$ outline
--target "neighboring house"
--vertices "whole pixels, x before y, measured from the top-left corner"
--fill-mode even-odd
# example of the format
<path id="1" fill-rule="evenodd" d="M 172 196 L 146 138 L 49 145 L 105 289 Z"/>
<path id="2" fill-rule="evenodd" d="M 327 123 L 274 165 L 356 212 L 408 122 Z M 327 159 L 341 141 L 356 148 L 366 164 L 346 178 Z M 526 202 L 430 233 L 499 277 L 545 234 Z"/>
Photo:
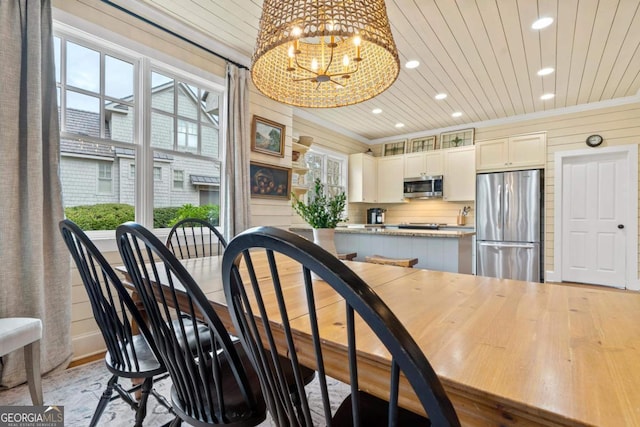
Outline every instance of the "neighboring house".
<path id="1" fill-rule="evenodd" d="M 218 159 L 218 137 L 217 106 L 205 105 L 206 101 L 200 104 L 187 85 L 179 84 L 177 134 L 174 138 L 174 116 L 161 114 L 163 110 L 169 111 L 173 109 L 173 86 L 161 85 L 154 89 L 152 97 L 152 147 L 164 150 L 154 152 L 154 207 L 180 206 L 189 203 L 194 205 L 219 204 L 220 178 L 220 164 L 204 158 L 181 154 L 186 152 Z M 61 175 L 65 207 L 106 203 L 122 203 L 134 205 L 135 189 L 135 152 L 133 148 L 126 148 L 90 141 L 62 138 L 61 143 Z M 127 105 L 113 104 L 106 107 L 104 139 L 129 143 L 133 143 L 133 117 Z M 67 108 L 64 119 L 68 130 L 74 134 L 100 138 L 100 114 Z M 202 108 L 199 128 L 197 121 L 187 119 L 198 117 L 197 108 Z M 198 129 L 202 134 L 200 152 L 198 152 Z"/>

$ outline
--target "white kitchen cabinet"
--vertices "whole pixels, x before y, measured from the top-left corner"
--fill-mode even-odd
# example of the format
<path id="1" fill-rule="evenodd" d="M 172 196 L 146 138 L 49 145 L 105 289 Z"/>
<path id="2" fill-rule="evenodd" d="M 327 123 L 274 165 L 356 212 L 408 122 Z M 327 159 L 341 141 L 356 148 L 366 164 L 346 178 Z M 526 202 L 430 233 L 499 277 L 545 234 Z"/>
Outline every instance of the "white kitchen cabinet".
<path id="1" fill-rule="evenodd" d="M 377 182 L 378 186 L 377 193 L 377 203 L 395 203 L 404 202 L 403 174 L 401 172 L 404 167 L 404 155 L 392 156 L 378 158 L 378 167 Z"/>
<path id="2" fill-rule="evenodd" d="M 443 180 L 444 182 L 443 201 L 471 201 L 475 200 L 475 177 L 476 173 L 475 166 L 475 146 L 466 146 L 462 147 L 454 148 L 444 150 L 444 173 Z"/>
<path id="3" fill-rule="evenodd" d="M 406 154 L 404 157 L 404 178 L 412 178 L 424 176 L 442 175 L 444 158 L 442 150 L 436 150 L 438 151 L 426 152 L 422 152 Z"/>
<path id="4" fill-rule="evenodd" d="M 497 139 L 480 141 L 476 141 L 476 169 L 479 171 L 497 171 L 536 168 L 544 168 L 546 161 L 546 133 L 536 133 L 532 134 L 520 135 Z"/>
<path id="5" fill-rule="evenodd" d="M 349 155 L 348 202 L 362 202 L 373 203 L 377 202 L 377 158 L 363 153 L 358 153 Z"/>

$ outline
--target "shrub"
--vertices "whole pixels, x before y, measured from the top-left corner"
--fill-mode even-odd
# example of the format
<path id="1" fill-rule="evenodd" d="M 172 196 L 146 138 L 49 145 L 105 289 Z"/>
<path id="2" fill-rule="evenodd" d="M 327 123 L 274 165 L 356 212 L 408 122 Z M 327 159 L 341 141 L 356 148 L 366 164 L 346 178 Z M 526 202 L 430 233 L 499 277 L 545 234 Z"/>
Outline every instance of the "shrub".
<path id="1" fill-rule="evenodd" d="M 219 225 L 219 205 L 207 204 L 209 205 L 195 206 L 188 203 L 177 209 L 177 216 L 167 225 L 172 226 L 179 221 L 186 218 L 196 218 L 206 220 L 214 225 Z"/>
<path id="2" fill-rule="evenodd" d="M 85 205 L 65 208 L 65 213 L 66 217 L 76 223 L 82 229 L 86 231 L 91 230 L 114 230 L 121 224 L 128 221 L 135 221 L 135 216 L 134 207 L 127 204 L 110 203 L 106 204 Z M 170 207 L 154 208 L 154 228 L 168 228 L 182 219 L 192 217 L 203 219 L 208 221 L 215 225 L 219 225 L 219 205 L 212 205 L 194 206 L 189 203 L 179 207 Z"/>
<path id="3" fill-rule="evenodd" d="M 82 230 L 114 230 L 119 225 L 127 221 L 133 221 L 135 217 L 134 206 L 126 204 L 109 203 L 107 204 L 85 205 L 65 208 L 65 213 L 66 217 L 77 224 Z"/>
<path id="4" fill-rule="evenodd" d="M 180 207 L 164 207 L 160 208 L 154 208 L 154 228 L 167 228 L 171 227 L 172 221 L 174 221 L 178 214 Z"/>

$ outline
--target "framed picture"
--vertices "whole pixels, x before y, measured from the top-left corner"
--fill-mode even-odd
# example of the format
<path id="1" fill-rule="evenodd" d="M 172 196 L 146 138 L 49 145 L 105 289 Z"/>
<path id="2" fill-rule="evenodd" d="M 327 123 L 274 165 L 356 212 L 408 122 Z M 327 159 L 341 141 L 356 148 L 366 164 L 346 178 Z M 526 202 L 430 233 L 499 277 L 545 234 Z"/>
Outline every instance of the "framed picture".
<path id="1" fill-rule="evenodd" d="M 250 191 L 251 197 L 261 198 L 274 198 L 286 200 L 290 199 L 291 187 L 292 170 L 289 168 L 265 164 L 250 162 Z"/>
<path id="2" fill-rule="evenodd" d="M 405 153 L 406 145 L 406 140 L 402 140 L 400 141 L 391 142 L 383 144 L 383 149 L 382 156 L 389 156 L 403 154 Z"/>
<path id="3" fill-rule="evenodd" d="M 465 146 L 474 144 L 474 130 L 473 128 L 467 129 L 443 133 L 440 134 L 440 147 L 441 149 L 457 147 Z"/>
<path id="4" fill-rule="evenodd" d="M 254 151 L 278 157 L 284 157 L 285 126 L 264 118 L 253 115 L 252 128 L 251 150 Z"/>
<path id="5" fill-rule="evenodd" d="M 431 151 L 437 149 L 436 142 L 436 136 L 428 136 L 430 137 L 425 137 L 413 139 L 410 141 L 409 148 L 410 152 L 418 152 Z"/>

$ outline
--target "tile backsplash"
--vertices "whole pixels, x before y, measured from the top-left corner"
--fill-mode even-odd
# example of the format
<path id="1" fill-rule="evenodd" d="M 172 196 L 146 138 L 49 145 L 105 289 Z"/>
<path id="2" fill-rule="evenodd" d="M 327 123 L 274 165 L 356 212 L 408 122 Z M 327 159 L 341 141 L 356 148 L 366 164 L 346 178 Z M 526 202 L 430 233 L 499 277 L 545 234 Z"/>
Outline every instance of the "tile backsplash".
<path id="1" fill-rule="evenodd" d="M 366 212 L 368 208 L 378 207 L 386 209 L 385 220 L 385 224 L 393 224 L 415 222 L 424 223 L 455 224 L 459 213 L 466 206 L 472 206 L 466 218 L 466 226 L 475 226 L 475 203 L 470 201 L 464 202 L 447 202 L 437 199 L 435 200 L 413 200 L 407 203 L 389 204 L 373 204 L 353 203 L 349 205 L 349 219 L 348 223 L 366 223 Z"/>

